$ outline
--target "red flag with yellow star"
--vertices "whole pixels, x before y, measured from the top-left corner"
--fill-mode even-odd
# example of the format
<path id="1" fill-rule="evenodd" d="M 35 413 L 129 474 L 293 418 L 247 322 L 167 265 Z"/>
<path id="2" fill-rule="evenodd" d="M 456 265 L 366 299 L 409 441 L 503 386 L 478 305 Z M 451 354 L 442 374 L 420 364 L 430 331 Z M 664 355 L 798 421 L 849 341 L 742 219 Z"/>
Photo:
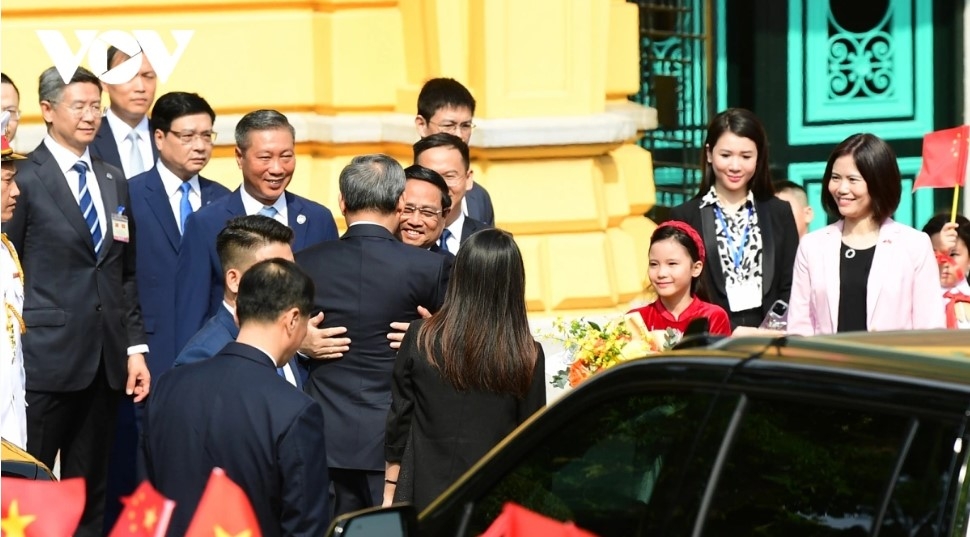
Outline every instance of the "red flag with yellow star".
<path id="1" fill-rule="evenodd" d="M 0 527 L 3 537 L 38 537 L 68 535 L 73 535 L 79 524 L 85 504 L 85 486 L 83 478 L 74 478 L 61 481 L 38 481 L 4 476 L 0 481 L 2 491 Z"/>
<path id="2" fill-rule="evenodd" d="M 970 155 L 970 124 L 957 127 L 933 132 L 923 136 L 922 165 L 919 173 L 914 183 L 913 190 L 921 188 L 951 188 L 959 186 L 965 186 L 968 167 L 968 155 Z"/>
<path id="3" fill-rule="evenodd" d="M 131 495 L 122 499 L 124 508 L 109 536 L 110 537 L 163 537 L 167 530 L 175 502 L 163 496 L 147 481 L 143 481 Z"/>
<path id="4" fill-rule="evenodd" d="M 213 469 L 185 537 L 262 537 L 257 517 L 245 492 L 227 476 L 224 470 L 218 467 Z"/>

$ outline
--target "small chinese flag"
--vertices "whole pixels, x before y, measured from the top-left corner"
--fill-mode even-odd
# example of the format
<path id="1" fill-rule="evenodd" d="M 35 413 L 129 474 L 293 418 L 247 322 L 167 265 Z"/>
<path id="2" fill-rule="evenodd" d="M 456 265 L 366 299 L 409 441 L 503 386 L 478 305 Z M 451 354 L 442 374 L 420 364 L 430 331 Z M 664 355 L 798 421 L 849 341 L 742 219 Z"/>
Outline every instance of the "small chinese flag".
<path id="1" fill-rule="evenodd" d="M 571 522 L 562 523 L 531 511 L 514 503 L 509 502 L 504 505 L 502 512 L 485 532 L 479 537 L 531 537 L 535 536 L 552 537 L 596 537 L 596 535 L 577 527 Z"/>
<path id="2" fill-rule="evenodd" d="M 968 167 L 968 154 L 970 154 L 970 124 L 957 127 L 933 132 L 923 136 L 922 163 L 921 169 L 914 183 L 913 190 L 921 188 L 951 188 L 959 186 L 965 186 Z"/>
<path id="3" fill-rule="evenodd" d="M 244 491 L 228 477 L 222 468 L 214 468 L 211 474 L 185 537 L 261 537 L 261 530 L 252 506 Z"/>
<path id="4" fill-rule="evenodd" d="M 121 499 L 125 507 L 108 537 L 160 537 L 164 536 L 168 527 L 175 502 L 163 496 L 147 481 L 143 481 L 132 495 Z"/>
<path id="5" fill-rule="evenodd" d="M 85 486 L 83 478 L 74 478 L 61 481 L 38 481 L 4 476 L 0 481 L 2 492 L 2 517 L 0 523 L 3 537 L 39 537 L 67 535 L 73 535 L 77 528 L 83 512 L 85 501 Z"/>

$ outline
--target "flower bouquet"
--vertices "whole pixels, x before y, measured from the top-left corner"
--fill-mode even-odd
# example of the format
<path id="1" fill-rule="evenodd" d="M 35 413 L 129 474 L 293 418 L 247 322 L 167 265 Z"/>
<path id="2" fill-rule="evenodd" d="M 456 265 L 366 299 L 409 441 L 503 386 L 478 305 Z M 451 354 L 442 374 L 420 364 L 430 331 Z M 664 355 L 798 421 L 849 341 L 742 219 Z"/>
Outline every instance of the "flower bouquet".
<path id="1" fill-rule="evenodd" d="M 553 324 L 553 331 L 542 336 L 559 341 L 564 345 L 567 358 L 565 362 L 566 366 L 553 377 L 551 384 L 557 388 L 574 387 L 593 374 L 627 360 L 661 352 L 671 349 L 680 339 L 682 335 L 678 331 L 671 329 L 655 331 L 648 330 L 639 314 L 633 313 L 616 320 L 612 320 L 602 325 L 583 318 L 567 321 L 559 317 Z"/>

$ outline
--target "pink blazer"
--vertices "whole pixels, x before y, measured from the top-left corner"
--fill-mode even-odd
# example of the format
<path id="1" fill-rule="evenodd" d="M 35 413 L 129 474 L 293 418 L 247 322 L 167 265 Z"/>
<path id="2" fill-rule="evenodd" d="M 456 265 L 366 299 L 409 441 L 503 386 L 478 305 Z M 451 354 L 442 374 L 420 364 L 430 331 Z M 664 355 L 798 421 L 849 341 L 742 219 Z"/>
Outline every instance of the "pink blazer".
<path id="1" fill-rule="evenodd" d="M 938 268 L 929 237 L 924 233 L 888 219 L 881 227 L 867 284 L 867 325 L 870 331 L 945 328 L 945 313 L 940 304 L 940 289 Z M 843 222 L 841 221 L 806 235 L 801 240 L 796 256 L 789 307 L 788 330 L 791 334 L 809 335 L 835 333 L 837 328 L 840 293 L 840 253 Z"/>

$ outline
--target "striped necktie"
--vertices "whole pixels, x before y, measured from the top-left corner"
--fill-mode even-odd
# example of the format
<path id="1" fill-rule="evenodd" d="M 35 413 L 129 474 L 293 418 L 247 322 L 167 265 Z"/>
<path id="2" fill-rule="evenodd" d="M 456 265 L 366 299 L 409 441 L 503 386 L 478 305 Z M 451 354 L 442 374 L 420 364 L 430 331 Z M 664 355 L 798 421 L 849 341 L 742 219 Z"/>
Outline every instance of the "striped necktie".
<path id="1" fill-rule="evenodd" d="M 88 188 L 86 179 L 87 166 L 84 161 L 79 161 L 71 168 L 78 173 L 79 179 L 79 206 L 83 217 L 92 236 L 92 240 L 95 254 L 98 255 L 103 242 L 103 237 L 97 214 L 92 197 Z"/>

